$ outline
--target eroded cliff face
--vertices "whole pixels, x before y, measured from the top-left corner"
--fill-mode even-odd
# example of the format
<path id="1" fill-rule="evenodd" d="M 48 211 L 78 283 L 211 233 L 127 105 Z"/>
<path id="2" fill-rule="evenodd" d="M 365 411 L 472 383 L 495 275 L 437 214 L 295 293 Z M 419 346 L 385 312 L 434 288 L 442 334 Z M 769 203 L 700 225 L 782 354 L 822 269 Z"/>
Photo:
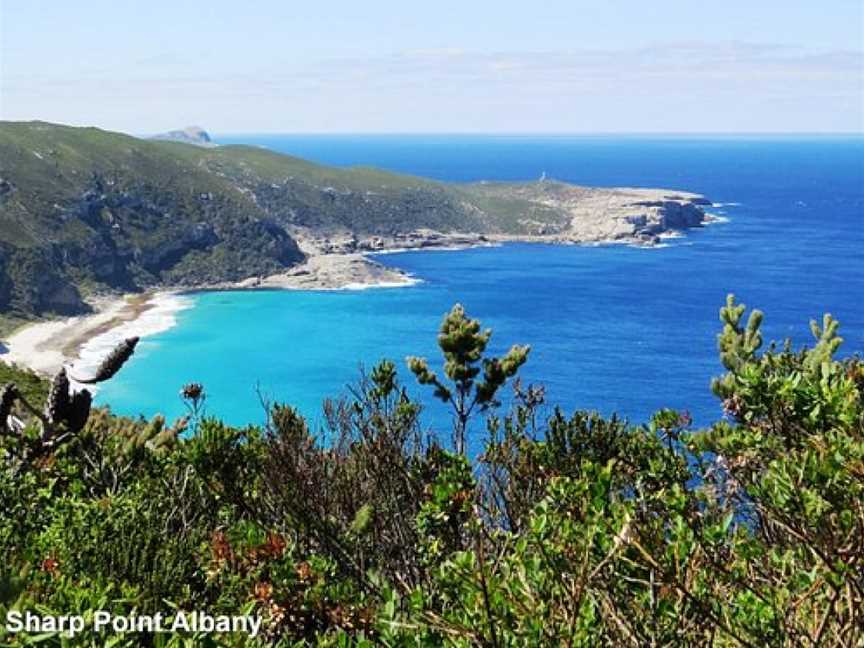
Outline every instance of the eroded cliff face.
<path id="1" fill-rule="evenodd" d="M 32 248 L 26 249 L 17 249 L 4 245 L 0 245 L 0 312 L 69 315 L 79 314 L 90 311 L 72 281 L 57 270 L 59 263 L 57 250 Z"/>
<path id="2" fill-rule="evenodd" d="M 650 233 L 659 233 L 671 229 L 684 229 L 701 226 L 706 215 L 698 205 L 703 203 L 701 198 L 695 198 L 696 202 L 682 198 L 672 200 L 668 199 L 648 201 L 634 203 L 632 207 L 644 207 L 647 213 L 640 217 L 643 219 L 643 225 Z"/>
<path id="3" fill-rule="evenodd" d="M 5 210 L 8 230 L 0 234 L 3 244 L 0 263 L 0 310 L 24 316 L 49 314 L 70 315 L 88 311 L 77 286 L 82 282 L 95 289 L 134 291 L 157 285 L 200 286 L 278 272 L 305 258 L 290 235 L 253 206 L 247 209 L 242 196 L 184 191 L 148 183 L 141 178 L 111 173 L 92 173 L 89 178 L 66 178 L 65 192 L 30 197 L 7 179 L 0 209 Z M 17 237 L 16 243 L 2 240 Z"/>
<path id="4" fill-rule="evenodd" d="M 188 256 L 194 253 L 199 257 L 210 255 L 218 250 L 221 255 L 244 255 L 245 268 L 236 267 L 229 258 L 220 272 L 204 271 L 199 278 L 188 267 L 183 274 L 191 284 L 230 279 L 270 270 L 275 266 L 288 265 L 303 258 L 297 246 L 284 229 L 271 221 L 260 218 L 260 211 L 249 209 L 225 196 L 207 192 L 184 194 L 146 184 L 132 183 L 96 176 L 79 196 L 63 205 L 57 216 L 63 226 L 77 229 L 79 235 L 64 246 L 64 262 L 86 269 L 99 281 L 131 287 L 169 280 L 176 266 L 182 265 Z"/>
<path id="5" fill-rule="evenodd" d="M 11 278 L 8 273 L 8 269 L 9 255 L 7 250 L 0 246 L 0 312 L 4 312 L 10 310 L 11 300 L 13 285 Z"/>

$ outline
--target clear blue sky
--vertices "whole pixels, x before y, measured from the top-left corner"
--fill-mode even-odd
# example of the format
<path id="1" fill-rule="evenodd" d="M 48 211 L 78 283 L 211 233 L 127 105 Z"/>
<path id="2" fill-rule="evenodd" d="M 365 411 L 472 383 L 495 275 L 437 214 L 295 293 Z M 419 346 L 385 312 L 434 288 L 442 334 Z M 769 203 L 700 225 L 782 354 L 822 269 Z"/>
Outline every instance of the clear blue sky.
<path id="1" fill-rule="evenodd" d="M 864 2 L 860 0 L 729 0 L 709 2 L 690 0 L 548 0 L 517 2 L 506 0 L 438 0 L 424 3 L 368 0 L 300 2 L 290 0 L 210 1 L 159 0 L 0 0 L 0 119 L 40 119 L 148 134 L 194 123 L 218 132 L 864 132 Z"/>

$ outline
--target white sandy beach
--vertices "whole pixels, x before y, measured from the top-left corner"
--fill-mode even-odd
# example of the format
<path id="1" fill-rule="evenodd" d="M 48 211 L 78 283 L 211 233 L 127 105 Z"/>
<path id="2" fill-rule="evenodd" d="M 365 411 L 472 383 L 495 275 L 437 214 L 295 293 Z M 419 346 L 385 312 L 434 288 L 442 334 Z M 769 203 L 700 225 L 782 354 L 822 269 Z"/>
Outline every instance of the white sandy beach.
<path id="1" fill-rule="evenodd" d="M 4 341 L 5 351 L 0 357 L 3 362 L 27 367 L 41 374 L 51 374 L 64 365 L 72 365 L 72 373 L 84 378 L 118 342 L 125 337 L 151 335 L 170 328 L 176 322 L 174 315 L 189 302 L 180 295 L 168 292 L 146 294 L 111 297 L 101 297 L 91 304 L 95 310 L 94 314 L 31 324 L 22 328 Z"/>
<path id="2" fill-rule="evenodd" d="M 64 365 L 70 367 L 70 375 L 82 378 L 89 375 L 117 343 L 130 336 L 147 337 L 169 329 L 175 325 L 177 313 L 191 306 L 192 300 L 178 290 L 99 298 L 90 302 L 94 309 L 94 314 L 28 324 L 0 343 L 0 361 L 27 367 L 44 375 L 52 374 Z M 303 263 L 283 273 L 263 278 L 254 278 L 235 284 L 224 284 L 212 288 L 221 289 L 350 290 L 408 286 L 420 281 L 402 272 L 386 267 L 359 254 L 320 254 L 311 256 Z"/>

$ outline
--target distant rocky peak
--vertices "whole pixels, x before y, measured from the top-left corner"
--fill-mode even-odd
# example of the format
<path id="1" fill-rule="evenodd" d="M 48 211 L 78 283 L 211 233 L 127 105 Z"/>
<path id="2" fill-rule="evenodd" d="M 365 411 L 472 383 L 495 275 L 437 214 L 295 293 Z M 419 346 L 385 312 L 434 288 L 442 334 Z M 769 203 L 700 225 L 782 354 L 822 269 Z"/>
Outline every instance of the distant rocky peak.
<path id="1" fill-rule="evenodd" d="M 205 147 L 212 147 L 216 146 L 207 132 L 202 128 L 198 126 L 188 126 L 182 129 L 174 130 L 154 136 L 150 139 L 174 141 Z"/>

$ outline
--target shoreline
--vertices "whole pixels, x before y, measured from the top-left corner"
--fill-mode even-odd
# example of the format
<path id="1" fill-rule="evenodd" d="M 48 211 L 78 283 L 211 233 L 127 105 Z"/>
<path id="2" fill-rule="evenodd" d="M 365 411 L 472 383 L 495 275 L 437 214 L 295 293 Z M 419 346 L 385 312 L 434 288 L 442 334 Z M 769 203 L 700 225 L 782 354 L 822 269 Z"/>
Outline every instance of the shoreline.
<path id="1" fill-rule="evenodd" d="M 71 366 L 71 375 L 81 377 L 88 375 L 117 343 L 130 336 L 146 337 L 172 328 L 176 323 L 176 314 L 192 306 L 191 294 L 210 291 L 255 290 L 295 290 L 326 291 L 380 289 L 408 287 L 423 282 L 411 274 L 375 261 L 374 256 L 416 251 L 450 251 L 484 247 L 497 247 L 507 243 L 533 243 L 557 245 L 627 245 L 649 249 L 669 247 L 665 240 L 685 237 L 685 232 L 669 230 L 659 237 L 659 244 L 630 237 L 601 241 L 576 241 L 550 235 L 513 235 L 439 234 L 427 239 L 372 239 L 358 243 L 354 238 L 347 250 L 344 243 L 328 249 L 318 241 L 297 237 L 307 257 L 304 262 L 285 271 L 264 277 L 254 277 L 235 282 L 226 282 L 197 287 L 172 287 L 130 294 L 100 295 L 88 301 L 95 311 L 90 314 L 25 324 L 0 344 L 0 362 L 22 366 L 44 375 L 54 374 L 62 366 Z M 706 213 L 702 227 L 727 219 Z"/>
<path id="2" fill-rule="evenodd" d="M 27 324 L 16 331 L 4 342 L 4 351 L 0 357 L 0 361 L 28 368 L 41 375 L 51 375 L 64 366 L 73 365 L 72 374 L 81 377 L 89 375 L 118 341 L 136 335 L 151 335 L 171 327 L 175 322 L 173 315 L 184 307 L 182 297 L 177 291 L 163 291 L 116 295 L 102 295 L 89 301 L 95 312 L 89 314 Z"/>
<path id="3" fill-rule="evenodd" d="M 75 385 L 74 376 L 82 378 L 92 373 L 104 357 L 123 339 L 134 336 L 148 337 L 176 326 L 176 314 L 194 305 L 190 295 L 198 292 L 241 290 L 357 290 L 414 286 L 421 281 L 400 270 L 387 267 L 361 254 L 316 254 L 286 272 L 263 277 L 198 287 L 171 287 L 139 293 L 100 295 L 88 301 L 94 313 L 25 324 L 0 343 L 0 362 L 26 367 L 39 374 L 49 376 L 64 366 L 70 367 L 70 380 Z"/>

